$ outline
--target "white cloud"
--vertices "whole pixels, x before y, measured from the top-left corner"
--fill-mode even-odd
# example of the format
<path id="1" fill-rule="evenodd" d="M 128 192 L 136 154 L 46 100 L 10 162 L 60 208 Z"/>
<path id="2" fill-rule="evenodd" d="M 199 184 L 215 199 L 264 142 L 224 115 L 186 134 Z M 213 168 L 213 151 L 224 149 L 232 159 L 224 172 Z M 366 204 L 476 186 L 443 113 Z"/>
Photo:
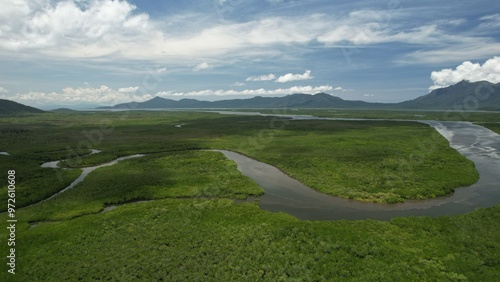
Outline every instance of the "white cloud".
<path id="1" fill-rule="evenodd" d="M 478 28 L 483 29 L 498 29 L 500 26 L 500 13 L 496 13 L 498 14 L 494 14 L 482 17 L 479 19 L 483 22 L 478 26 Z"/>
<path id="2" fill-rule="evenodd" d="M 264 75 L 258 76 L 254 76 L 248 77 L 247 76 L 246 81 L 267 81 L 274 80 L 276 79 L 276 75 L 271 73 L 271 74 Z"/>
<path id="3" fill-rule="evenodd" d="M 75 88 L 69 87 L 65 88 L 60 92 L 37 92 L 31 91 L 27 93 L 18 93 L 5 98 L 32 105 L 48 105 L 52 104 L 63 105 L 92 104 L 107 105 L 135 101 L 140 102 L 154 98 L 150 94 L 144 93 L 137 94 L 138 87 L 127 87 L 116 90 L 104 85 L 103 85 L 98 88 L 84 87 L 86 88 Z"/>
<path id="4" fill-rule="evenodd" d="M 258 89 L 234 90 L 235 89 L 227 90 L 211 90 L 211 89 L 196 91 L 185 92 L 165 91 L 159 92 L 155 95 L 163 97 L 195 96 L 217 96 L 240 95 L 254 96 L 257 95 L 281 95 L 298 93 L 309 94 L 315 94 L 321 92 L 325 92 L 330 91 L 334 88 L 329 85 L 324 85 L 320 86 L 295 86 L 288 88 L 283 88 L 268 90 L 262 88 Z"/>
<path id="5" fill-rule="evenodd" d="M 295 74 L 289 73 L 279 77 L 279 78 L 274 81 L 276 82 L 284 83 L 288 82 L 302 80 L 308 80 L 313 78 L 311 75 L 311 71 L 309 70 L 307 70 L 303 73 L 305 74 Z"/>
<path id="6" fill-rule="evenodd" d="M 8 90 L 3 87 L 0 87 L 0 93 L 8 93 Z"/>
<path id="7" fill-rule="evenodd" d="M 193 68 L 193 71 L 198 71 L 205 70 L 211 68 L 211 67 L 207 62 L 203 62 L 197 65 Z"/>
<path id="8" fill-rule="evenodd" d="M 347 44 L 360 45 L 368 45 L 382 43 L 397 42 L 401 42 L 417 44 L 425 44 L 438 42 L 441 34 L 436 25 L 427 25 L 405 29 L 401 26 L 396 24 L 398 18 L 404 17 L 404 13 L 400 10 L 358 10 L 350 13 L 347 17 L 337 20 L 329 28 L 317 36 L 317 41 L 329 45 Z M 440 41 L 443 42 L 443 37 Z"/>
<path id="9" fill-rule="evenodd" d="M 61 105 L 73 105 L 86 104 L 111 105 L 128 102 L 141 102 L 152 99 L 154 96 L 148 93 L 137 93 L 138 87 L 127 87 L 116 90 L 104 85 L 97 88 L 75 88 L 69 87 L 65 88 L 60 92 L 37 92 L 31 91 L 27 93 L 18 93 L 15 95 L 4 95 L 0 97 L 35 106 L 52 105 L 50 104 Z M 209 89 L 197 91 L 180 92 L 172 91 L 161 91 L 156 93 L 155 96 L 166 97 L 189 97 L 224 96 L 245 96 L 268 95 L 285 95 L 298 93 L 307 94 L 313 94 L 331 91 L 334 89 L 331 85 L 322 85 L 320 86 L 295 86 L 287 88 L 269 89 L 254 89 L 236 90 L 232 89 L 226 90 L 221 89 L 217 90 Z"/>
<path id="10" fill-rule="evenodd" d="M 234 86 L 241 87 L 247 85 L 244 83 L 240 82 L 236 82 L 231 85 Z"/>
<path id="11" fill-rule="evenodd" d="M 167 68 L 165 67 L 161 67 L 163 68 L 159 68 L 154 71 L 157 73 L 163 73 L 167 71 Z"/>
<path id="12" fill-rule="evenodd" d="M 278 77 L 274 74 L 273 73 L 264 75 L 247 77 L 245 81 L 269 81 L 273 80 L 276 82 L 284 83 L 287 82 L 302 80 L 308 80 L 313 78 L 313 76 L 311 76 L 311 72 L 310 70 L 306 70 L 303 74 L 295 74 L 289 73 Z"/>
<path id="13" fill-rule="evenodd" d="M 403 59 L 399 60 L 399 63 L 404 64 L 432 64 L 455 63 L 462 58 L 486 58 L 500 54 L 499 53 L 500 47 L 500 43 L 496 43 L 485 39 L 478 39 L 474 42 L 452 45 L 441 48 L 425 51 L 417 51 L 404 56 Z"/>
<path id="14" fill-rule="evenodd" d="M 488 81 L 494 83 L 500 83 L 500 57 L 495 56 L 494 58 L 488 60 L 482 65 L 479 63 L 473 63 L 469 61 L 465 61 L 454 69 L 443 69 L 440 71 L 433 71 L 431 74 L 431 78 L 435 84 L 428 89 L 432 90 L 449 86 L 457 83 L 463 80 L 466 80 L 471 82 L 482 81 Z"/>
<path id="15" fill-rule="evenodd" d="M 408 29 L 394 23 L 405 16 L 402 10 L 367 10 L 355 11 L 343 16 L 334 16 L 323 14 L 311 14 L 303 16 L 283 17 L 266 17 L 244 22 L 212 22 L 209 17 L 203 18 L 198 15 L 184 15 L 158 20 L 150 18 L 148 14 L 139 12 L 135 6 L 125 1 L 104 0 L 100 1 L 83 1 L 65 0 L 61 1 L 39 0 L 37 1 L 8 1 L 2 4 L 0 15 L 0 51 L 59 58 L 125 58 L 131 60 L 152 60 L 164 62 L 186 62 L 192 64 L 199 60 L 200 53 L 205 58 L 227 59 L 228 55 L 245 57 L 286 52 L 278 46 L 302 45 L 314 42 L 332 46 L 340 44 L 365 45 L 392 42 L 402 42 L 420 44 L 455 42 L 460 41 L 461 37 L 448 37 L 440 31 L 436 24 Z M 285 2 L 281 0 L 268 0 L 274 3 Z M 219 0 L 220 5 L 228 2 Z"/>
<path id="16" fill-rule="evenodd" d="M 132 11 L 137 8 L 125 1 L 113 1 L 109 0 L 84 2 L 66 1 L 53 2 L 46 0 L 38 1 L 8 1 L 8 13 L 1 14 L 0 26 L 8 24 L 8 28 L 1 34 L 3 38 L 10 38 L 10 40 L 2 40 L 1 47 L 14 50 L 33 49 L 42 49 L 68 44 L 65 49 L 77 48 L 85 45 L 89 46 L 87 54 L 98 55 L 111 48 L 105 48 L 99 41 L 105 41 L 114 35 L 124 36 L 128 33 L 130 35 L 148 27 L 149 16 L 145 14 L 132 15 Z"/>
<path id="17" fill-rule="evenodd" d="M 124 88 L 120 88 L 119 87 L 118 92 L 123 93 L 134 93 L 140 88 L 138 87 L 128 87 Z"/>

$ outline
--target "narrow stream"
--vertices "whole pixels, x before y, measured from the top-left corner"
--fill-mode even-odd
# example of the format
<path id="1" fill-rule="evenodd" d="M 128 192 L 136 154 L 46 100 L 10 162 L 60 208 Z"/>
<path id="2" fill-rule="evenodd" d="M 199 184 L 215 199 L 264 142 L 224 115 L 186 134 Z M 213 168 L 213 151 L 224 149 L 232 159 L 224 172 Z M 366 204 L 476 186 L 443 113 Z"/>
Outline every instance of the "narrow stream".
<path id="1" fill-rule="evenodd" d="M 437 216 L 459 214 L 469 212 L 480 207 L 489 207 L 500 203 L 500 136 L 492 131 L 483 127 L 466 122 L 447 122 L 421 121 L 432 126 L 450 142 L 450 146 L 454 148 L 463 155 L 474 162 L 480 175 L 480 181 L 468 187 L 457 188 L 452 195 L 428 200 L 413 201 L 397 204 L 382 204 L 361 202 L 327 195 L 312 189 L 289 177 L 274 167 L 230 151 L 221 151 L 227 158 L 236 162 L 241 173 L 251 178 L 266 191 L 260 199 L 260 207 L 265 210 L 276 212 L 284 212 L 301 219 L 311 220 L 368 219 L 388 220 L 394 217 L 411 216 Z"/>
<path id="2" fill-rule="evenodd" d="M 60 160 L 56 161 L 53 161 L 44 163 L 40 166 L 43 168 L 58 168 Z M 91 155 L 96 154 L 102 152 L 99 150 L 95 149 L 91 149 L 91 153 L 87 155 Z"/>
<path id="3" fill-rule="evenodd" d="M 91 167 L 87 167 L 82 169 L 82 174 L 68 186 L 62 190 L 51 196 L 37 203 L 33 204 L 34 205 L 51 199 L 68 190 L 72 188 L 76 185 L 81 182 L 86 178 L 88 174 L 98 168 L 109 166 L 113 165 L 120 161 L 144 156 L 144 154 L 138 154 L 134 155 L 128 156 L 118 158 L 110 162 L 103 164 Z M 48 162 L 41 165 L 43 167 L 48 168 L 46 167 L 53 168 L 58 168 L 58 162 L 60 161 L 55 161 L 51 162 Z M 97 153 L 101 151 L 96 150 L 92 150 L 92 153 Z"/>

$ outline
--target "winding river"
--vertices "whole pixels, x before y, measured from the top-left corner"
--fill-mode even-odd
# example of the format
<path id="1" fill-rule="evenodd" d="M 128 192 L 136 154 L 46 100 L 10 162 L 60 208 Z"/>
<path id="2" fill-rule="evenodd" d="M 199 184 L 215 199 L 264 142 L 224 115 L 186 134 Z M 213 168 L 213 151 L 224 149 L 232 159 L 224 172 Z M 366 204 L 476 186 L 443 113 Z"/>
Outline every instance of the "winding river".
<path id="1" fill-rule="evenodd" d="M 476 168 L 480 175 L 479 181 L 471 186 L 457 188 L 454 193 L 449 196 L 426 200 L 412 201 L 396 204 L 385 204 L 361 202 L 327 195 L 312 189 L 291 178 L 273 166 L 260 162 L 234 152 L 222 150 L 216 150 L 237 163 L 239 171 L 253 180 L 265 190 L 265 194 L 258 198 L 261 208 L 273 212 L 283 212 L 304 220 L 338 220 L 343 219 L 350 220 L 367 219 L 388 220 L 395 217 L 412 216 L 438 216 L 459 214 L 469 212 L 480 207 L 489 207 L 500 203 L 500 135 L 486 128 L 467 122 L 452 122 L 418 121 L 432 126 L 449 141 L 450 146 L 475 163 Z M 84 168 L 82 174 L 67 187 L 44 201 L 55 197 L 73 187 L 78 183 L 84 180 L 89 173 L 100 167 L 112 165 L 122 160 L 144 156 L 139 154 L 120 158 L 108 163 L 97 166 Z M 297 119 L 347 120 L 347 119 L 319 118 L 308 116 L 283 116 L 288 118 Z M 43 164 L 43 167 L 57 167 L 57 161 Z"/>
<path id="2" fill-rule="evenodd" d="M 118 158 L 110 162 L 95 166 L 82 168 L 82 172 L 80 176 L 76 179 L 68 186 L 48 198 L 34 204 L 33 205 L 49 200 L 68 190 L 73 188 L 76 185 L 81 182 L 86 178 L 88 174 L 98 168 L 109 166 L 113 165 L 120 161 L 145 156 L 142 154 L 138 154 L 134 155 L 128 156 Z M 61 161 L 55 161 L 51 162 L 47 162 L 41 165 L 41 167 L 48 168 L 58 168 L 58 163 Z M 95 154 L 101 152 L 98 150 L 92 150 L 91 154 Z"/>
<path id="3" fill-rule="evenodd" d="M 450 122 L 420 121 L 433 127 L 450 142 L 450 146 L 475 163 L 476 168 L 480 175 L 479 181 L 471 186 L 457 188 L 454 193 L 449 196 L 426 200 L 412 201 L 396 204 L 384 204 L 363 202 L 330 196 L 309 188 L 288 176 L 274 167 L 233 152 L 220 150 L 226 157 L 236 162 L 241 173 L 251 178 L 266 191 L 259 199 L 261 209 L 276 212 L 283 212 L 301 219 L 312 220 L 367 219 L 388 220 L 395 217 L 410 216 L 438 216 L 459 214 L 469 212 L 480 207 L 489 207 L 500 203 L 500 135 L 486 128 L 467 122 Z M 289 116 L 295 119 L 302 119 L 303 117 L 295 116 Z M 308 119 L 315 117 L 304 117 Z"/>

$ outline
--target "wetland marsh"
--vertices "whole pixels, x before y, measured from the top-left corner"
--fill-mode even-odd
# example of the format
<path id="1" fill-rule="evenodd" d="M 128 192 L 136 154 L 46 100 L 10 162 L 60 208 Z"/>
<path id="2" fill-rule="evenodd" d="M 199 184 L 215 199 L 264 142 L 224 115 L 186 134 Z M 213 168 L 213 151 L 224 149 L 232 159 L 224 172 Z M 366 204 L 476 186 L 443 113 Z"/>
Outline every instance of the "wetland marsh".
<path id="1" fill-rule="evenodd" d="M 404 205 L 443 201 L 439 196 L 460 194 L 461 186 L 482 185 L 478 172 L 487 169 L 494 175 L 496 163 L 480 163 L 475 156 L 485 159 L 494 151 L 478 153 L 475 146 L 463 147 L 461 153 L 450 147 L 471 141 L 457 134 L 449 141 L 427 124 L 396 121 L 349 121 L 303 120 L 258 116 L 226 116 L 214 113 L 186 112 L 106 113 L 46 114 L 0 119 L 1 146 L 10 156 L 0 156 L 2 170 L 15 169 L 18 177 L 18 207 L 19 281 L 30 279 L 200 280 L 336 280 L 341 279 L 374 280 L 490 280 L 498 276 L 500 263 L 500 232 L 494 227 L 500 216 L 499 205 L 474 211 L 475 207 L 456 209 L 461 215 L 438 217 L 396 217 L 414 214 L 404 212 Z M 206 150 L 231 150 L 272 165 L 309 187 L 345 198 L 338 201 L 374 207 L 388 206 L 395 210 L 387 222 L 368 220 L 313 221 L 301 220 L 282 212 L 264 210 L 272 193 L 264 190 L 255 182 L 238 171 L 237 165 L 220 153 Z M 94 166 L 136 153 L 148 155 L 96 169 L 72 189 L 40 204 L 26 207 L 47 198 L 68 186 L 81 172 L 82 168 Z M 41 163 L 65 159 L 64 168 L 40 168 Z M 261 198 L 255 202 L 234 202 L 251 196 Z M 102 214 L 106 206 L 137 202 L 132 205 L 121 205 Z M 101 153 L 89 155 L 90 149 L 99 149 Z M 493 189 L 496 180 L 491 178 L 488 182 Z M 32 222 L 40 223 L 30 229 Z M 320 203 L 318 209 L 327 208 Z"/>

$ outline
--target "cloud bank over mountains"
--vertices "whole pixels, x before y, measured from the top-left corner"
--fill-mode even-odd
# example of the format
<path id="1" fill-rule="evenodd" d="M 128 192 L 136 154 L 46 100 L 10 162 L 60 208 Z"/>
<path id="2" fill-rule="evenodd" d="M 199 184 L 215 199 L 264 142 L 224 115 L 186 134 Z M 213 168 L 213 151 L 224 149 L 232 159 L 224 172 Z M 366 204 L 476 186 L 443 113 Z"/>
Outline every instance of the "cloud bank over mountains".
<path id="1" fill-rule="evenodd" d="M 431 78 L 434 83 L 435 84 L 428 89 L 432 90 L 449 86 L 457 83 L 463 80 L 466 80 L 471 82 L 486 81 L 493 83 L 500 83 L 500 57 L 495 56 L 494 58 L 488 60 L 483 64 L 466 61 L 454 69 L 443 69 L 439 71 L 433 71 L 431 74 Z"/>
<path id="2" fill-rule="evenodd" d="M 225 90 L 220 89 L 218 90 L 207 89 L 205 90 L 184 92 L 180 91 L 159 91 L 154 94 L 144 92 L 141 87 L 134 86 L 115 89 L 103 85 L 97 88 L 89 87 L 74 88 L 68 87 L 59 92 L 40 92 L 18 93 L 13 96 L 16 101 L 35 106 L 48 105 L 72 105 L 85 104 L 108 105 L 129 102 L 141 102 L 152 99 L 155 96 L 166 98 L 177 98 L 175 99 L 214 96 L 248 96 L 285 95 L 297 93 L 310 94 L 316 94 L 321 92 L 342 91 L 341 87 L 334 88 L 330 85 L 314 86 L 293 86 L 288 88 L 266 89 L 262 88 L 256 89 L 234 90 L 235 89 Z M 8 98 L 1 95 L 0 98 Z M 43 104 L 38 102 L 43 100 Z"/>
<path id="3" fill-rule="evenodd" d="M 429 0 L 415 1 L 378 1 L 270 0 L 262 1 L 240 0 L 178 1 L 109 0 L 2 0 L 0 12 L 0 97 L 12 99 L 39 97 L 34 106 L 56 100 L 74 103 L 96 99 L 93 103 L 116 102 L 135 94 L 138 102 L 146 96 L 142 91 L 124 91 L 131 85 L 140 85 L 149 80 L 156 85 L 146 93 L 213 93 L 212 100 L 220 93 L 279 93 L 278 89 L 325 89 L 334 84 L 333 92 L 341 86 L 348 90 L 342 99 L 364 99 L 366 93 L 375 94 L 373 101 L 392 102 L 407 100 L 422 94 L 429 86 L 428 75 L 433 71 L 433 89 L 451 84 L 458 79 L 487 79 L 495 82 L 494 63 L 462 63 L 482 61 L 500 54 L 499 5 L 486 0 L 470 1 L 438 2 Z M 73 98 L 60 89 L 96 89 L 85 97 L 76 92 Z M 436 71 L 446 67 L 459 66 L 455 69 Z M 106 85 L 109 89 L 103 92 L 98 85 Z M 103 93 L 108 93 L 110 98 L 102 98 Z"/>

